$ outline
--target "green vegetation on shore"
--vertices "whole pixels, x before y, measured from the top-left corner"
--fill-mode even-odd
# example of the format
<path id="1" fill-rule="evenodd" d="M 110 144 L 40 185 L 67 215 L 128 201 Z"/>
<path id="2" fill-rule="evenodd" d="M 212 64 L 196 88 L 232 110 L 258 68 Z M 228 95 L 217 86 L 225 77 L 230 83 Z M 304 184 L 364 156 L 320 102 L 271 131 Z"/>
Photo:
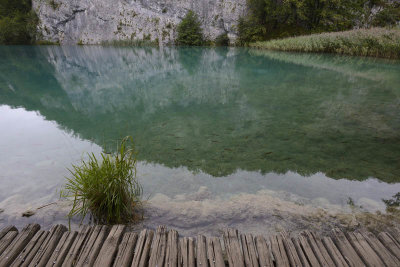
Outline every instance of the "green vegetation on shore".
<path id="1" fill-rule="evenodd" d="M 188 46 L 199 46 L 204 44 L 204 39 L 202 31 L 200 22 L 197 16 L 193 11 L 189 10 L 178 26 L 177 28 L 178 36 L 176 42 L 177 45 Z"/>
<path id="2" fill-rule="evenodd" d="M 378 57 L 394 59 L 400 59 L 400 29 L 396 28 L 392 29 L 380 28 L 373 28 L 371 29 L 362 29 L 340 32 L 316 34 L 268 41 L 261 41 L 250 44 L 251 47 L 273 50 L 299 52 L 308 52 L 331 53 L 343 54 L 357 56 L 363 56 Z"/>
<path id="3" fill-rule="evenodd" d="M 240 19 L 238 26 L 238 41 L 239 45 L 245 45 L 252 42 L 269 40 L 309 34 L 325 32 L 332 32 L 349 30 L 355 28 L 361 28 L 380 27 L 396 25 L 400 19 L 400 2 L 388 0 L 290 0 L 286 1 L 268 0 L 247 0 L 249 11 L 247 15 Z"/>
<path id="4" fill-rule="evenodd" d="M 32 5 L 31 0 L 0 0 L 0 44 L 6 45 L 19 44 L 33 44 L 36 39 L 36 28 L 38 21 L 36 14 L 32 10 Z"/>
<path id="5" fill-rule="evenodd" d="M 117 152 L 114 157 L 106 153 L 101 153 L 101 159 L 96 158 L 94 154 L 89 155 L 88 161 L 82 161 L 82 166 L 73 165 L 73 170 L 70 170 L 73 178 L 68 178 L 64 189 L 61 193 L 61 197 L 73 199 L 73 205 L 69 215 L 70 220 L 75 215 L 81 216 L 82 221 L 88 213 L 93 216 L 96 223 L 120 223 L 132 221 L 137 217 L 138 206 L 141 204 L 140 198 L 142 191 L 141 186 L 136 179 L 136 154 L 131 137 L 125 137 L 117 147 Z"/>

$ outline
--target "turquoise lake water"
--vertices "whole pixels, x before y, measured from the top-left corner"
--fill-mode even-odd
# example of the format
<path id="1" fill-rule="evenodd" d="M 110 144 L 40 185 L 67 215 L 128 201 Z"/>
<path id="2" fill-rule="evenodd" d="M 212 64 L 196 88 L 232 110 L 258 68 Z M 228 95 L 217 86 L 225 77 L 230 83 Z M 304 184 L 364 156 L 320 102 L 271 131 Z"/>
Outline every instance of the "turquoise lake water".
<path id="1" fill-rule="evenodd" d="M 0 205 L 5 211 L 0 217 L 0 223 L 24 223 L 21 218 L 5 207 L 10 207 L 18 212 L 54 201 L 58 198 L 57 190 L 61 187 L 72 163 L 77 163 L 88 152 L 113 151 L 112 141 L 130 134 L 134 138 L 138 152 L 138 175 L 150 200 L 154 196 L 177 200 L 192 195 L 199 201 L 214 199 L 228 199 L 243 194 L 256 194 L 262 190 L 273 192 L 286 201 L 299 202 L 324 207 L 331 205 L 345 208 L 349 198 L 368 211 L 385 210 L 381 198 L 389 198 L 400 191 L 400 63 L 395 61 L 327 55 L 278 53 L 235 48 L 152 48 L 76 47 L 45 46 L 41 47 L 2 46 L 0 52 Z M 48 222 L 52 218 L 41 218 Z M 234 220 L 228 216 L 224 220 Z"/>

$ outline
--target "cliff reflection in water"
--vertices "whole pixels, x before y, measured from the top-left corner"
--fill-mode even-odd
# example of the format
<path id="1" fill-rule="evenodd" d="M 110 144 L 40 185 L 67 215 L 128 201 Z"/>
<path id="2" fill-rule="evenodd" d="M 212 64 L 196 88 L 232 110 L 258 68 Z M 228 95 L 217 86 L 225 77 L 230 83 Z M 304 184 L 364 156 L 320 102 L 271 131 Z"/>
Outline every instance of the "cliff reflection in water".
<path id="1" fill-rule="evenodd" d="M 163 164 L 168 167 L 184 166 L 193 171 L 202 171 L 216 177 L 226 176 L 238 170 L 283 173 L 290 171 L 306 176 L 321 172 L 330 177 L 363 180 L 371 176 L 387 182 L 400 182 L 400 77 L 400 64 L 386 61 L 321 55 L 293 56 L 286 54 L 259 54 L 243 49 L 209 48 L 120 48 L 92 47 L 0 47 L 0 103 L 40 112 L 46 119 L 56 121 L 64 130 L 101 145 L 126 135 L 132 135 L 137 145 L 139 160 Z"/>

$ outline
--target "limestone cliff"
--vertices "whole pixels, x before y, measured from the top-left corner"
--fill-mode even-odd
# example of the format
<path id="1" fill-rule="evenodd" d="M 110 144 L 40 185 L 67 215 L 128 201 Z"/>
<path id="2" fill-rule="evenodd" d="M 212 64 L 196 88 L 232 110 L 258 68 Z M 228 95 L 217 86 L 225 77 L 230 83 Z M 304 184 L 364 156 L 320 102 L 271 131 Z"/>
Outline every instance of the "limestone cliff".
<path id="1" fill-rule="evenodd" d="M 246 0 L 33 0 L 33 7 L 38 15 L 40 22 L 38 27 L 43 39 L 56 42 L 58 41 L 62 44 L 97 44 L 105 41 L 122 40 L 138 40 L 149 39 L 153 41 L 157 41 L 161 44 L 173 44 L 177 34 L 175 29 L 188 10 L 193 10 L 198 16 L 201 22 L 205 38 L 212 40 L 221 34 L 227 33 L 230 40 L 234 42 L 237 36 L 236 27 L 239 19 L 246 11 Z"/>

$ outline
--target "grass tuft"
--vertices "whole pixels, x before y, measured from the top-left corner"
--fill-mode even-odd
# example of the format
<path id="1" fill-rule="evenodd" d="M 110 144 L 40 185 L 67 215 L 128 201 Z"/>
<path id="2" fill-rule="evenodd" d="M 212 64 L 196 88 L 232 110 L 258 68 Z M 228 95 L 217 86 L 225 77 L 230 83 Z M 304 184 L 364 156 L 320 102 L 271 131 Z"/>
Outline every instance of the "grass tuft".
<path id="1" fill-rule="evenodd" d="M 141 203 L 142 188 L 136 178 L 136 154 L 131 136 L 125 138 L 118 145 L 116 155 L 101 153 L 99 160 L 94 154 L 88 154 L 89 158 L 87 161 L 82 160 L 81 165 L 73 165 L 71 170 L 72 178 L 67 178 L 67 182 L 64 188 L 61 192 L 61 197 L 72 199 L 73 203 L 71 210 L 68 215 L 69 219 L 77 215 L 83 220 L 88 214 L 92 215 L 95 222 L 103 224 L 110 224 L 130 222 L 138 218 L 138 213 Z"/>
<path id="2" fill-rule="evenodd" d="M 357 56 L 362 56 L 377 57 L 393 59 L 400 59 L 400 29 L 398 28 L 389 29 L 385 28 L 372 28 L 370 29 L 359 29 L 347 31 L 330 33 L 324 33 L 267 41 L 251 43 L 250 46 L 256 48 L 273 50 L 299 52 L 304 52 L 333 53 Z"/>

